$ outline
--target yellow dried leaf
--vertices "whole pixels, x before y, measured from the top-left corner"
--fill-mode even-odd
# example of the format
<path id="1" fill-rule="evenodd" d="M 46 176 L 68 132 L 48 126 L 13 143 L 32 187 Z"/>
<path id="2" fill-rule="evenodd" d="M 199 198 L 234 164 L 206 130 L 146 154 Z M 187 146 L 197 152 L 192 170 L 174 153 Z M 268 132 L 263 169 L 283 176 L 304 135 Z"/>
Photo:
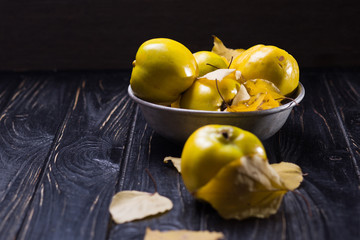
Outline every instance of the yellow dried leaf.
<path id="1" fill-rule="evenodd" d="M 286 162 L 279 162 L 281 163 L 271 164 L 271 166 L 279 175 L 283 183 L 289 191 L 290 190 L 294 190 L 299 187 L 301 183 L 303 180 L 303 174 L 300 167 L 297 165 L 292 163 Z"/>
<path id="2" fill-rule="evenodd" d="M 164 163 L 166 163 L 171 162 L 175 168 L 176 168 L 179 173 L 181 173 L 181 158 L 173 157 L 169 156 L 164 158 Z"/>
<path id="3" fill-rule="evenodd" d="M 254 98 L 254 102 L 252 104 L 252 108 L 254 108 L 254 110 L 259 110 L 259 109 L 262 104 L 265 97 L 265 94 L 257 94 L 256 98 Z"/>
<path id="4" fill-rule="evenodd" d="M 271 95 L 272 94 L 267 93 L 264 98 L 263 103 L 261 107 L 262 111 L 263 110 L 274 108 L 280 106 L 280 102 L 279 100 L 275 100 Z"/>
<path id="5" fill-rule="evenodd" d="M 264 110 L 273 108 L 277 107 L 281 105 L 281 100 L 285 98 L 280 93 L 279 89 L 271 82 L 267 80 L 261 79 L 256 79 L 254 80 L 249 80 L 244 83 L 244 85 L 250 97 L 247 101 L 233 101 L 232 105 L 227 111 L 235 112 L 250 111 Z"/>
<path id="6" fill-rule="evenodd" d="M 165 212 L 172 209 L 173 205 L 170 199 L 160 195 L 156 192 L 157 193 L 152 193 L 136 191 L 121 191 L 114 195 L 111 203 L 109 209 L 113 219 L 118 224 L 132 221 L 142 219 L 146 217 L 154 215 Z"/>
<path id="7" fill-rule="evenodd" d="M 255 79 L 253 80 L 249 80 L 244 83 L 244 84 L 248 91 L 250 95 L 255 95 L 261 93 L 269 93 L 274 99 L 281 98 L 281 99 L 285 97 L 284 96 L 280 94 L 280 90 L 271 82 L 267 80 L 261 79 Z"/>
<path id="8" fill-rule="evenodd" d="M 157 230 L 152 230 L 148 228 L 147 227 L 145 235 L 144 240 L 200 240 L 198 239 L 205 240 L 219 240 L 224 239 L 224 235 L 223 234 L 219 232 L 199 231 L 178 230 L 166 231 L 162 232 Z"/>
<path id="9" fill-rule="evenodd" d="M 262 110 L 263 108 L 264 100 L 266 96 L 266 94 L 258 94 L 255 96 L 251 96 L 248 101 L 242 101 L 235 105 L 232 105 L 229 109 L 229 111 L 234 112 L 249 111 L 253 111 Z"/>
<path id="10" fill-rule="evenodd" d="M 204 200 L 211 204 L 218 212 L 222 217 L 228 219 L 233 218 L 239 220 L 250 217 L 254 217 L 265 218 L 276 213 L 281 203 L 284 194 L 288 191 L 287 186 L 283 184 L 278 173 L 270 166 L 267 160 L 256 156 L 244 157 L 237 160 L 232 161 L 220 170 L 215 177 L 210 180 L 207 184 L 198 190 L 195 194 L 196 197 Z"/>
<path id="11" fill-rule="evenodd" d="M 236 58 L 238 56 L 243 52 L 246 50 L 242 49 L 231 49 L 226 47 L 220 39 L 215 36 L 213 36 L 214 40 L 214 45 L 211 51 L 225 58 L 229 62 L 231 62 L 231 60 Z"/>

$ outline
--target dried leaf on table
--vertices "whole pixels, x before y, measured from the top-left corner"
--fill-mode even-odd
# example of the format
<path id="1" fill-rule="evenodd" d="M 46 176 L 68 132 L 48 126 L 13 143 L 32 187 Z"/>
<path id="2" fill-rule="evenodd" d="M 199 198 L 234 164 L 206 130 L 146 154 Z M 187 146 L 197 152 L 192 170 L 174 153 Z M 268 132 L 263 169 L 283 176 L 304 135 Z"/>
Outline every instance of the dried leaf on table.
<path id="1" fill-rule="evenodd" d="M 173 208 L 173 204 L 170 199 L 160 195 L 156 192 L 157 193 L 152 193 L 137 191 L 121 191 L 114 195 L 111 203 L 109 209 L 113 219 L 118 224 L 132 221 L 142 219 L 146 217 L 154 215 L 165 212 Z"/>
<path id="2" fill-rule="evenodd" d="M 152 230 L 148 228 L 147 227 L 145 235 L 144 240 L 220 240 L 224 239 L 224 235 L 223 234 L 219 232 L 199 231 L 177 230 L 166 231 L 162 232 L 157 230 Z"/>
<path id="3" fill-rule="evenodd" d="M 281 203 L 283 197 L 289 190 L 293 190 L 282 181 L 290 181 L 287 179 L 282 180 L 281 177 L 273 167 L 271 167 L 267 160 L 256 156 L 247 156 L 231 162 L 222 168 L 215 177 L 210 180 L 207 184 L 195 192 L 196 197 L 204 200 L 210 203 L 218 212 L 221 216 L 227 219 L 233 218 L 240 220 L 249 217 L 254 217 L 265 218 L 276 213 Z M 291 187 L 295 184 L 290 184 Z"/>
<path id="4" fill-rule="evenodd" d="M 281 162 L 279 163 L 271 164 L 271 166 L 279 175 L 283 183 L 289 191 L 290 190 L 294 190 L 299 187 L 301 183 L 303 180 L 303 174 L 300 167 L 298 165 L 288 162 Z"/>
<path id="5" fill-rule="evenodd" d="M 169 156 L 164 158 L 164 163 L 168 163 L 171 162 L 175 168 L 176 168 L 179 173 L 181 173 L 181 158 L 173 157 Z"/>

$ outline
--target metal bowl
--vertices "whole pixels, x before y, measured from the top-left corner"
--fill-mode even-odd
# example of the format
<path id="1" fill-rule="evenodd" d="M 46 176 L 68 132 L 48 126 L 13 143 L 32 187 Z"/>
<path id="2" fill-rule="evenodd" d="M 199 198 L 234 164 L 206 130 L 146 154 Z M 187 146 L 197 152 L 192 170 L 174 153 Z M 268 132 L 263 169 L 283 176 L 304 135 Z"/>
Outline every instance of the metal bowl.
<path id="1" fill-rule="evenodd" d="M 305 90 L 302 84 L 300 83 L 294 93 L 294 101 L 285 104 L 275 108 L 266 110 L 246 112 L 224 112 L 208 111 L 173 108 L 151 103 L 143 100 L 135 96 L 129 84 L 128 95 L 136 102 L 137 102 L 148 124 L 158 133 L 164 137 L 171 140 L 182 143 L 191 135 L 191 133 L 200 127 L 209 124 L 233 125 L 253 133 L 262 140 L 264 140 L 274 135 L 285 123 L 293 107 L 300 103 L 305 94 Z"/>

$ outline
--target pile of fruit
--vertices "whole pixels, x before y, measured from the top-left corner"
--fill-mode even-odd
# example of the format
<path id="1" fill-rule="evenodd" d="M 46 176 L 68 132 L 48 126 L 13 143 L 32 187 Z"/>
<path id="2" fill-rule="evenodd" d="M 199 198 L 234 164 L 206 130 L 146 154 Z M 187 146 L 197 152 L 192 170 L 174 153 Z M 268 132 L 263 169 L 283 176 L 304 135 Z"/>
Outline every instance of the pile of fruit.
<path id="1" fill-rule="evenodd" d="M 212 51 L 202 51 L 192 54 L 190 50 L 180 43 L 171 39 L 161 38 L 152 39 L 143 43 L 138 50 L 133 66 L 130 84 L 135 95 L 144 100 L 154 103 L 174 107 L 197 110 L 220 111 L 236 112 L 264 110 L 280 106 L 282 101 L 290 96 L 295 90 L 299 83 L 299 68 L 295 58 L 284 50 L 274 46 L 256 45 L 246 50 L 242 49 L 231 49 L 226 47 L 219 38 L 214 37 L 214 46 Z"/>

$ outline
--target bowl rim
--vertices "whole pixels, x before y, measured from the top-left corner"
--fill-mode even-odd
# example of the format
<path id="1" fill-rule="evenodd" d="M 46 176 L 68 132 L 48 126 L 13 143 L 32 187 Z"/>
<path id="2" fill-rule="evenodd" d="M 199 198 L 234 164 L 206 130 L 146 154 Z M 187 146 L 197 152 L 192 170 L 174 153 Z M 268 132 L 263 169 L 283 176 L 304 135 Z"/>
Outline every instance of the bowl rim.
<path id="1" fill-rule="evenodd" d="M 174 108 L 149 102 L 146 101 L 135 96 L 129 83 L 128 89 L 128 93 L 131 98 L 136 102 L 140 104 L 154 109 L 167 111 L 176 113 L 193 114 L 219 115 L 233 116 L 249 116 L 266 115 L 280 112 L 285 111 L 291 109 L 295 106 L 301 102 L 305 95 L 305 89 L 303 85 L 302 85 L 300 81 L 298 86 L 295 90 L 295 92 L 299 92 L 298 96 L 294 99 L 295 100 L 275 108 L 264 110 L 255 111 L 237 112 L 223 112 L 203 110 L 198 110 L 178 108 Z"/>

